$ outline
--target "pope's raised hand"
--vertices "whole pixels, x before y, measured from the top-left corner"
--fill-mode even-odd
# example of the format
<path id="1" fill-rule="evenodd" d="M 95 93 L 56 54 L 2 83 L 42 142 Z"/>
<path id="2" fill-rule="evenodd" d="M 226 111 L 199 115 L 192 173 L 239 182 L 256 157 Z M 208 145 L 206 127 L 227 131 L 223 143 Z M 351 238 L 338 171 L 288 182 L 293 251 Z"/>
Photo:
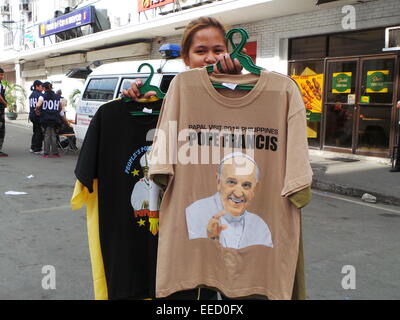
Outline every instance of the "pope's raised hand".
<path id="1" fill-rule="evenodd" d="M 210 219 L 208 224 L 207 227 L 207 234 L 209 239 L 219 239 L 221 232 L 227 228 L 229 226 L 225 225 L 221 225 L 220 220 L 220 218 L 226 213 L 223 211 L 221 211 L 215 215 Z"/>

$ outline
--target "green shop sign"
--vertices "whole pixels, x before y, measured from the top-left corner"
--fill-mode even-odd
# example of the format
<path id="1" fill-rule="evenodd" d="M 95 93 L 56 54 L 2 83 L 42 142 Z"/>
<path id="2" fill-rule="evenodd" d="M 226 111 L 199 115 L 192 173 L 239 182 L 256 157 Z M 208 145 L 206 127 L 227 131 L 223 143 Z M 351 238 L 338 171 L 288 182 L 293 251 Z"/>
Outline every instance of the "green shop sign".
<path id="1" fill-rule="evenodd" d="M 321 120 L 321 113 L 316 113 L 309 110 L 306 110 L 306 120 L 312 122 L 320 122 Z"/>
<path id="2" fill-rule="evenodd" d="M 342 72 L 340 73 L 333 73 L 332 93 L 340 93 L 338 94 L 345 93 L 351 93 L 352 73 L 353 72 Z"/>
<path id="3" fill-rule="evenodd" d="M 379 70 L 377 71 L 368 71 L 367 74 L 367 85 L 366 92 L 369 93 L 388 93 L 388 80 L 389 70 Z"/>

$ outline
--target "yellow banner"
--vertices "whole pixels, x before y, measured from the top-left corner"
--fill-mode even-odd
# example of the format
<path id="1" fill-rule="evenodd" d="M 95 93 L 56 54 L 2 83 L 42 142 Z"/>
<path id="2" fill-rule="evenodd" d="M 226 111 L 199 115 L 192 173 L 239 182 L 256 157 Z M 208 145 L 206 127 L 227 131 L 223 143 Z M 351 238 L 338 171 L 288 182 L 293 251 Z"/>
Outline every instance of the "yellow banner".
<path id="1" fill-rule="evenodd" d="M 307 137 L 310 138 L 318 138 L 318 131 L 308 125 L 307 128 Z"/>
<path id="2" fill-rule="evenodd" d="M 301 76 L 294 75 L 290 77 L 295 80 L 299 87 L 301 92 L 306 109 L 313 114 L 319 114 L 319 117 L 322 112 L 322 98 L 323 88 L 324 74 L 316 74 L 314 75 L 299 75 Z"/>

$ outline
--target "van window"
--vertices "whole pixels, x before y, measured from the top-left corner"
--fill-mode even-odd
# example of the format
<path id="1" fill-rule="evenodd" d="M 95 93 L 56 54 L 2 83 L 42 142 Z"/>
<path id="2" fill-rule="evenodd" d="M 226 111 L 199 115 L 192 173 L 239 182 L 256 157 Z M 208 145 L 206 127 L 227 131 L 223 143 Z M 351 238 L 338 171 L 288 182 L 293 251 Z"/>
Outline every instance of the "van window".
<path id="1" fill-rule="evenodd" d="M 132 83 L 137 80 L 141 80 L 143 84 L 146 81 L 147 77 L 136 77 L 134 78 L 124 78 L 122 81 L 119 91 L 118 91 L 121 96 L 123 90 L 126 90 L 130 88 Z"/>
<path id="2" fill-rule="evenodd" d="M 119 78 L 108 78 L 98 79 L 94 78 L 90 80 L 90 81 L 83 95 L 83 100 L 87 100 L 108 101 L 114 99 L 114 92 Z"/>

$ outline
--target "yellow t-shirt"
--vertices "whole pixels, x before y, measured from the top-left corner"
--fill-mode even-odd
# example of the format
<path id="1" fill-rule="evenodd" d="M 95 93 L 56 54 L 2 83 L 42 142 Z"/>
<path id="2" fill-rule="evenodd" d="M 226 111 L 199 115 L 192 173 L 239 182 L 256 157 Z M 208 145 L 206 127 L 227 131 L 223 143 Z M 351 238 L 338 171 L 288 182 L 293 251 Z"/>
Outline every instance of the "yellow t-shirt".
<path id="1" fill-rule="evenodd" d="M 99 229 L 98 200 L 98 182 L 96 178 L 93 183 L 93 190 L 92 194 L 80 181 L 76 181 L 74 192 L 71 201 L 72 210 L 80 210 L 85 204 L 87 207 L 87 223 L 88 237 L 92 269 L 92 273 L 95 297 L 96 300 L 108 300 L 108 294 L 102 254 L 100 243 Z"/>

